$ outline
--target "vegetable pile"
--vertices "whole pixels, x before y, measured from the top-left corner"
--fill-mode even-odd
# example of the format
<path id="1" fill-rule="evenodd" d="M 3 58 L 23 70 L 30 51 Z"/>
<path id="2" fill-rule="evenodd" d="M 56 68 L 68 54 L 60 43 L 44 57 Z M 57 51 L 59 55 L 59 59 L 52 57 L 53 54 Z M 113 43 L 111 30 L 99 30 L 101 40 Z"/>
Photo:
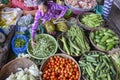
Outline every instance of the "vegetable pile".
<path id="1" fill-rule="evenodd" d="M 92 28 L 96 28 L 101 26 L 103 22 L 102 16 L 99 14 L 89 14 L 84 16 L 82 16 L 84 17 L 80 20 L 82 24 L 86 25 L 88 27 Z"/>
<path id="2" fill-rule="evenodd" d="M 46 64 L 46 65 L 43 70 L 42 80 L 78 80 L 80 76 L 80 71 L 79 73 L 78 65 L 72 60 L 68 58 L 66 58 L 59 56 L 52 56 L 52 58 L 51 56 L 49 60 Z"/>
<path id="3" fill-rule="evenodd" d="M 39 71 L 36 65 L 32 65 L 31 67 L 23 69 L 22 68 L 18 68 L 18 72 L 14 73 L 16 74 L 11 73 L 11 75 L 5 80 L 39 80 Z"/>
<path id="4" fill-rule="evenodd" d="M 79 60 L 79 64 L 81 68 L 82 74 L 86 80 L 115 80 L 116 76 L 116 72 L 112 64 L 112 61 L 110 61 L 110 58 L 105 54 L 101 52 L 97 52 L 93 51 L 95 52 L 90 52 L 87 54 L 83 54 L 83 55 L 80 61 Z"/>
<path id="5" fill-rule="evenodd" d="M 66 0 L 66 4 L 67 3 L 72 6 L 79 8 L 86 9 L 90 9 L 96 5 L 97 4 L 96 0 Z"/>
<path id="6" fill-rule="evenodd" d="M 18 38 L 16 39 L 14 44 L 16 48 L 19 48 L 24 46 L 25 45 L 25 41 L 22 39 Z"/>
<path id="7" fill-rule="evenodd" d="M 62 35 L 61 41 L 63 44 L 63 49 L 68 55 L 77 56 L 78 56 L 84 53 L 89 51 L 90 49 L 89 45 L 87 41 L 84 33 L 83 30 L 78 27 L 79 26 L 73 27 L 73 25 L 70 29 L 70 30 L 67 31 L 65 36 Z"/>
<path id="8" fill-rule="evenodd" d="M 112 50 L 110 49 L 115 48 L 119 46 L 119 39 L 117 35 L 111 30 L 110 29 L 106 29 L 102 28 L 102 29 L 91 32 L 90 37 L 94 44 L 99 48 L 103 50 Z"/>
<path id="9" fill-rule="evenodd" d="M 118 69 L 118 80 L 120 80 L 120 51 L 113 53 L 111 57 L 112 57 L 112 58 L 115 62 L 116 65 Z"/>
<path id="10" fill-rule="evenodd" d="M 36 35 L 35 37 L 36 45 L 35 43 L 33 50 L 32 49 L 32 53 L 29 53 L 36 57 L 39 58 L 45 58 L 53 54 L 57 51 L 57 43 L 55 39 L 51 36 L 46 34 L 38 34 L 40 35 Z"/>

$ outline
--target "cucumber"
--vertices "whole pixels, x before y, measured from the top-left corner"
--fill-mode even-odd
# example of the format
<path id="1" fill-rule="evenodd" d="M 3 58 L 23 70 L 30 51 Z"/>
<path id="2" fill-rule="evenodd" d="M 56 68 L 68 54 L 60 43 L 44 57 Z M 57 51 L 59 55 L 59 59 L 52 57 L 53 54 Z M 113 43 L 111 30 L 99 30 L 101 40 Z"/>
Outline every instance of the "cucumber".
<path id="1" fill-rule="evenodd" d="M 104 35 L 109 35 L 107 36 L 113 37 L 113 34 L 107 33 L 109 32 L 104 32 Z"/>
<path id="2" fill-rule="evenodd" d="M 114 39 L 110 39 L 106 40 L 107 44 L 109 42 L 114 42 Z"/>
<path id="3" fill-rule="evenodd" d="M 91 39 L 94 39 L 94 33 L 92 31 L 91 35 Z"/>
<path id="4" fill-rule="evenodd" d="M 113 38 L 114 40 L 118 40 L 120 39 L 116 36 L 114 36 Z"/>
<path id="5" fill-rule="evenodd" d="M 106 41 L 109 37 L 110 36 L 106 35 L 102 37 L 101 42 L 102 42 Z"/>
<path id="6" fill-rule="evenodd" d="M 97 35 L 94 37 L 97 39 L 101 39 L 101 37 Z"/>
<path id="7" fill-rule="evenodd" d="M 102 48 L 100 49 L 106 50 L 106 46 L 105 46 L 98 44 L 97 43 L 97 47 Z"/>
<path id="8" fill-rule="evenodd" d="M 106 50 L 110 50 L 115 46 L 113 44 L 109 45 L 108 45 L 106 49 Z"/>

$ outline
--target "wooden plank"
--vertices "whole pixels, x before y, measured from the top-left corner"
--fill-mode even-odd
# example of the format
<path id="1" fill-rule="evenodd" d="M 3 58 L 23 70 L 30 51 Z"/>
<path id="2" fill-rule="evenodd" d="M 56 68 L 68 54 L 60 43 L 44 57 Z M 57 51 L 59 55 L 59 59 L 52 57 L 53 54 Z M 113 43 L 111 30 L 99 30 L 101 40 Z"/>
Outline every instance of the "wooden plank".
<path id="1" fill-rule="evenodd" d="M 120 10 L 120 0 L 115 0 L 114 3 Z"/>
<path id="2" fill-rule="evenodd" d="M 108 20 L 109 26 L 109 27 L 115 31 L 119 36 L 120 38 L 120 11 L 114 4 L 111 11 L 111 12 L 109 16 L 109 22 Z"/>

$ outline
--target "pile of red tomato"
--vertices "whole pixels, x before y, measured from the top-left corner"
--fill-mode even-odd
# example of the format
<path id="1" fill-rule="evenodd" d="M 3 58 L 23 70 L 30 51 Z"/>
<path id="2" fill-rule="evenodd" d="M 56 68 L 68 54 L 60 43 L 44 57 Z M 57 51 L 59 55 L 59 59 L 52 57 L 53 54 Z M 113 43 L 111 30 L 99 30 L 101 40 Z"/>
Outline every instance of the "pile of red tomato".
<path id="1" fill-rule="evenodd" d="M 78 66 L 72 59 L 66 58 L 59 56 L 54 56 L 50 57 L 50 58 L 45 67 L 43 70 L 42 80 L 78 80 L 81 74 L 80 73 Z"/>

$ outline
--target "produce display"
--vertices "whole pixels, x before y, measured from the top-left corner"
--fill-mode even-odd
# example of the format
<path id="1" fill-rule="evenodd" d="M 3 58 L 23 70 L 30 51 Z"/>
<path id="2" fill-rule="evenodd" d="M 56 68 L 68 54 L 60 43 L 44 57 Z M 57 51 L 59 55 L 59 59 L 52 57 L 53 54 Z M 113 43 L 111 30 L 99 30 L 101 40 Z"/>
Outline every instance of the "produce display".
<path id="1" fill-rule="evenodd" d="M 39 80 L 39 71 L 36 65 L 32 65 L 31 67 L 23 69 L 22 68 L 18 68 L 18 72 L 14 73 L 16 74 L 11 73 L 11 75 L 5 80 Z"/>
<path id="2" fill-rule="evenodd" d="M 91 9 L 92 7 L 96 6 L 97 3 L 96 0 L 65 0 L 67 4 L 68 4 L 77 8 L 87 9 Z"/>
<path id="3" fill-rule="evenodd" d="M 80 60 L 79 62 L 80 68 L 81 66 L 82 75 L 85 79 L 86 80 L 116 80 L 116 76 L 117 74 L 115 69 L 113 65 L 111 60 L 110 60 L 109 56 L 108 56 L 105 54 L 101 52 L 98 52 L 95 51 L 91 52 L 86 53 L 88 54 L 83 54 L 83 55 Z"/>
<path id="4" fill-rule="evenodd" d="M 115 63 L 118 69 L 118 80 L 120 80 L 120 51 L 116 52 L 114 52 L 111 56 Z"/>
<path id="5" fill-rule="evenodd" d="M 14 44 L 16 48 L 19 48 L 24 46 L 26 42 L 22 39 L 18 38 L 16 39 Z"/>
<path id="6" fill-rule="evenodd" d="M 80 19 L 80 22 L 86 26 L 91 28 L 95 28 L 99 27 L 103 24 L 103 20 L 101 15 L 99 14 L 87 14 L 89 15 L 84 15 L 82 19 Z"/>
<path id="7" fill-rule="evenodd" d="M 70 30 L 67 31 L 65 37 L 63 34 L 60 40 L 62 42 L 63 46 L 63 50 L 69 55 L 75 56 L 79 56 L 84 53 L 89 51 L 90 49 L 90 47 L 87 41 L 84 33 L 83 30 L 78 27 L 79 26 L 73 27 L 73 25 L 70 29 Z M 60 48 L 62 48 L 61 45 Z"/>
<path id="8" fill-rule="evenodd" d="M 103 50 L 112 50 L 110 49 L 115 48 L 119 46 L 119 38 L 118 37 L 112 30 L 103 28 L 102 29 L 96 30 L 92 32 L 91 32 L 90 36 L 91 40 L 93 43 L 94 44 L 99 48 Z"/>
<path id="9" fill-rule="evenodd" d="M 0 80 L 120 80 L 120 43 L 119 38 L 120 36 L 115 33 L 119 33 L 119 31 L 114 31 L 108 28 L 116 29 L 112 27 L 119 26 L 112 23 L 111 22 L 113 16 L 109 18 L 107 17 L 111 9 L 110 8 L 112 5 L 112 1 L 108 0 L 109 5 L 106 0 L 55 0 L 53 4 L 53 2 L 48 3 L 49 7 L 44 7 L 46 10 L 42 12 L 39 10 L 36 16 L 35 11 L 38 9 L 37 6 L 25 6 L 25 0 L 18 0 L 18 3 L 14 2 L 16 0 L 10 0 L 14 5 L 4 4 L 7 6 L 0 7 L 1 11 L 0 13 L 4 19 L 0 18 L 0 26 L 1 24 L 0 31 Z M 32 2 L 39 3 L 40 0 L 27 0 L 27 2 Z M 16 61 L 12 63 L 10 60 L 18 58 L 18 62 Z M 109 27 L 110 24 L 115 25 Z M 41 13 L 42 17 L 38 14 Z M 107 3 L 104 6 L 103 3 Z M 59 7 L 60 11 L 57 9 Z M 24 60 L 27 58 L 29 60 Z M 6 61 L 8 62 L 6 65 Z M 108 11 L 107 6 L 109 9 Z M 105 7 L 105 9 L 102 8 Z"/>
<path id="10" fill-rule="evenodd" d="M 74 61 L 68 58 L 65 58 L 61 56 L 52 56 L 52 58 L 51 56 L 49 60 L 46 64 L 46 65 L 43 70 L 42 80 L 78 80 L 80 76 L 81 75 L 79 71 L 78 66 Z"/>
<path id="11" fill-rule="evenodd" d="M 36 35 L 35 38 L 36 43 L 35 44 L 33 49 L 32 47 L 32 50 L 29 48 L 28 47 L 28 51 L 32 51 L 28 53 L 33 57 L 37 59 L 42 59 L 46 58 L 51 55 L 55 54 L 55 53 L 57 50 L 58 45 L 57 44 L 56 40 L 51 36 L 47 34 L 38 34 L 40 35 Z M 31 46 L 30 44 L 29 46 Z"/>

